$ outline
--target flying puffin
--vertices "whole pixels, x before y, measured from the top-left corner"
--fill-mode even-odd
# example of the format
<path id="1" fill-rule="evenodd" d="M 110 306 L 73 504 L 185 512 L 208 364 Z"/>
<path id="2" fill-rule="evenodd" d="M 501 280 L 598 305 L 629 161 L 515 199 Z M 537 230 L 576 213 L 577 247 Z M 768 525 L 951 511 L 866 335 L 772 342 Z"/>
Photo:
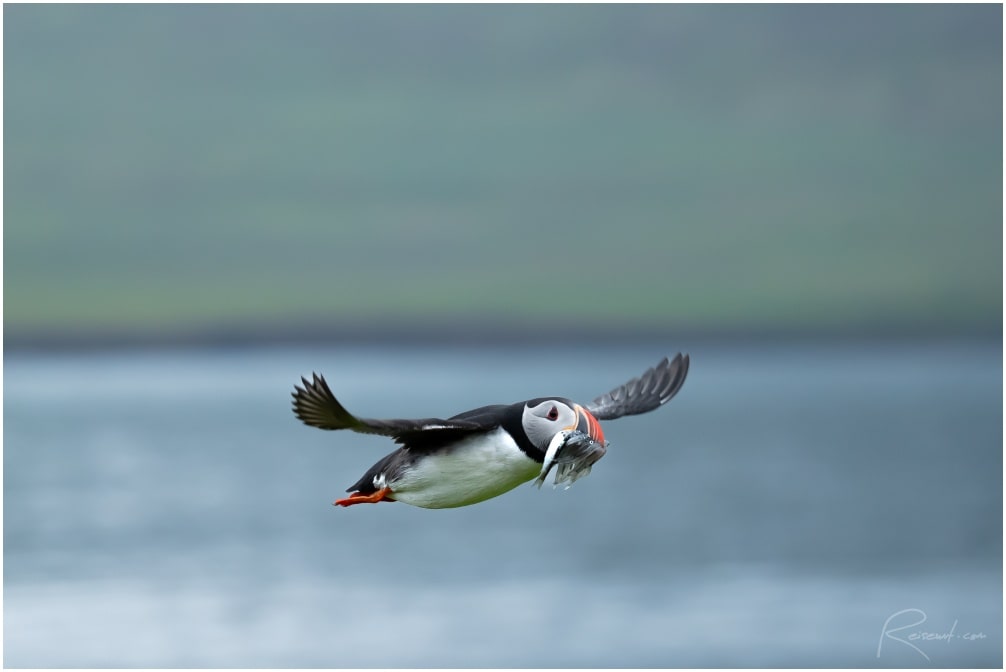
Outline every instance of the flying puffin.
<path id="1" fill-rule="evenodd" d="M 401 447 L 374 464 L 348 491 L 353 494 L 333 503 L 340 506 L 387 501 L 398 501 L 423 508 L 450 508 L 474 504 L 502 494 L 538 476 L 538 487 L 553 464 L 566 464 L 557 471 L 556 484 L 562 479 L 572 482 L 602 456 L 607 445 L 599 421 L 650 412 L 667 402 L 681 389 L 689 369 L 689 356 L 678 353 L 671 361 L 665 357 L 652 369 L 582 406 L 564 397 L 540 397 L 508 405 L 490 405 L 461 413 L 446 419 L 370 419 L 353 416 L 336 400 L 324 378 L 316 373 L 293 391 L 293 411 L 304 424 L 327 430 L 343 429 L 392 437 Z M 561 457 L 566 445 L 571 456 Z"/>

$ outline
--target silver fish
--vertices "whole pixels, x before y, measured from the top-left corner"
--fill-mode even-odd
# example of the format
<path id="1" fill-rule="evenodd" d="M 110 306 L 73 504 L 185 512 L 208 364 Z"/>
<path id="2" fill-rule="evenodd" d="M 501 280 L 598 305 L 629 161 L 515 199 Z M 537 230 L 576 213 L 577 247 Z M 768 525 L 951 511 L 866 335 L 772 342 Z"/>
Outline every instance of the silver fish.
<path id="1" fill-rule="evenodd" d="M 555 435 L 549 445 L 544 458 L 542 469 L 534 483 L 539 489 L 553 467 L 557 467 L 552 487 L 567 483 L 567 489 L 578 479 L 590 473 L 593 464 L 602 458 L 606 452 L 607 442 L 601 444 L 587 434 L 574 430 L 563 430 Z"/>

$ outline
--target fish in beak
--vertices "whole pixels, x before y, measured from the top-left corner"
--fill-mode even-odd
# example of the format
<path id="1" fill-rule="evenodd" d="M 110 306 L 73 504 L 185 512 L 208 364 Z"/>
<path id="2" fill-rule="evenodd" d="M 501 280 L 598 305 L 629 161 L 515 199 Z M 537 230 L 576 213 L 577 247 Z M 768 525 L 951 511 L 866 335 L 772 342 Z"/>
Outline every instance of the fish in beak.
<path id="1" fill-rule="evenodd" d="M 554 482 L 554 487 L 567 482 L 567 488 L 578 479 L 590 473 L 592 465 L 605 456 L 607 444 L 600 424 L 594 416 L 581 406 L 576 405 L 577 423 L 565 428 L 553 437 L 547 449 L 543 462 L 542 469 L 534 484 L 540 488 L 552 467 L 558 465 Z"/>

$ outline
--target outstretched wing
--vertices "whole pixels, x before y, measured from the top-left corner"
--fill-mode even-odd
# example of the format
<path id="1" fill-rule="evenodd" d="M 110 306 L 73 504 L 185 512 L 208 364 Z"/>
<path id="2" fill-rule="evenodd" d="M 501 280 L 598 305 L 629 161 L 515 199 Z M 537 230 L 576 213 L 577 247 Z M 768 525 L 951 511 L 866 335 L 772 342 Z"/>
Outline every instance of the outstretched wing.
<path id="1" fill-rule="evenodd" d="M 357 432 L 382 435 L 392 437 L 399 443 L 415 448 L 431 448 L 448 443 L 471 433 L 485 431 L 493 426 L 475 418 L 445 420 L 436 418 L 416 419 L 371 419 L 357 417 L 348 412 L 334 396 L 324 378 L 314 373 L 312 381 L 302 378 L 303 386 L 296 386 L 293 394 L 293 410 L 296 416 L 307 425 L 328 430 L 348 429 Z"/>
<path id="2" fill-rule="evenodd" d="M 645 413 L 655 409 L 667 402 L 680 390 L 685 380 L 689 365 L 689 356 L 678 353 L 673 360 L 663 359 L 654 367 L 649 369 L 639 377 L 633 379 L 590 402 L 584 407 L 599 420 L 615 419 L 624 416 Z"/>

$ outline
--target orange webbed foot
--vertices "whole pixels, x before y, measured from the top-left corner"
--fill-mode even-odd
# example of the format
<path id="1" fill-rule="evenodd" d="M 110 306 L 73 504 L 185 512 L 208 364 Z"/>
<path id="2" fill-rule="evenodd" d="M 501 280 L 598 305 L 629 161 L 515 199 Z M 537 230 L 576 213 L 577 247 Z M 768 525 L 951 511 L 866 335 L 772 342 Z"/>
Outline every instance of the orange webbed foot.
<path id="1" fill-rule="evenodd" d="M 377 503 L 383 501 L 395 501 L 391 496 L 392 490 L 388 487 L 368 495 L 365 495 L 359 492 L 355 492 L 346 498 L 336 500 L 333 505 L 347 507 L 355 504 L 368 503 Z"/>

